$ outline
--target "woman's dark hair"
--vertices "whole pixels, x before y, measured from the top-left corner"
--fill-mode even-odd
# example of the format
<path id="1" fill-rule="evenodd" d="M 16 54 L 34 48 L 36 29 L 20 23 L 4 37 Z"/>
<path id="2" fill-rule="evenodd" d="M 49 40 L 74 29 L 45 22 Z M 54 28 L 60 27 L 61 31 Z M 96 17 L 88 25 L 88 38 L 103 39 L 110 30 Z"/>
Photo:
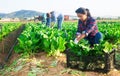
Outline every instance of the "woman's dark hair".
<path id="1" fill-rule="evenodd" d="M 88 17 L 91 17 L 91 15 L 89 11 L 90 10 L 82 7 L 79 8 L 74 12 L 82 14 L 87 14 Z"/>
<path id="2" fill-rule="evenodd" d="M 91 12 L 90 14 L 89 9 L 86 8 L 88 18 L 89 17 L 91 17 Z"/>

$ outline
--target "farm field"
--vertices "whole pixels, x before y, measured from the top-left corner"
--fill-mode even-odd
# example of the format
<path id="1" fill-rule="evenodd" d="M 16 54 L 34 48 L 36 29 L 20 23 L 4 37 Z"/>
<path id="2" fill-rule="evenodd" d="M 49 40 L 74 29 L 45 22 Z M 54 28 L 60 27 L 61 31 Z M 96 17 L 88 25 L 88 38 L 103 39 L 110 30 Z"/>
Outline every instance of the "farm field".
<path id="1" fill-rule="evenodd" d="M 58 30 L 56 24 L 54 28 L 52 28 L 48 27 L 43 24 L 39 23 L 26 23 L 23 31 L 17 39 L 18 41 L 17 45 L 14 48 L 14 53 L 11 57 L 9 63 L 8 62 L 4 69 L 0 70 L 0 75 L 3 76 L 47 76 L 119 76 L 120 74 L 120 70 L 119 64 L 120 58 L 120 29 L 120 22 L 98 22 L 98 25 L 99 29 L 103 36 L 103 40 L 102 38 L 100 45 L 96 44 L 94 48 L 90 48 L 90 46 L 87 41 L 84 40 L 84 39 L 79 42 L 78 44 L 74 44 L 75 35 L 77 30 L 77 22 L 64 22 L 63 26 L 61 30 Z M 67 67 L 66 56 L 66 49 L 70 48 L 68 49 L 70 49 L 72 53 L 79 57 L 80 56 L 94 56 L 103 55 L 104 53 L 108 53 L 108 54 L 112 51 L 113 47 L 116 51 L 116 55 L 115 58 L 117 62 L 115 62 L 119 65 L 115 66 L 116 69 L 112 69 L 110 72 L 106 73 L 90 71 L 84 71 L 73 69 L 71 69 Z M 14 24 L 7 23 L 2 25 L 4 26 L 6 25 L 6 29 L 7 29 L 9 25 L 15 25 L 14 27 L 10 27 L 16 29 L 22 23 Z M 2 37 L 8 34 L 9 34 L 9 30 L 8 33 L 4 35 L 0 35 Z M 94 52 L 90 51 L 92 50 L 96 50 Z"/>

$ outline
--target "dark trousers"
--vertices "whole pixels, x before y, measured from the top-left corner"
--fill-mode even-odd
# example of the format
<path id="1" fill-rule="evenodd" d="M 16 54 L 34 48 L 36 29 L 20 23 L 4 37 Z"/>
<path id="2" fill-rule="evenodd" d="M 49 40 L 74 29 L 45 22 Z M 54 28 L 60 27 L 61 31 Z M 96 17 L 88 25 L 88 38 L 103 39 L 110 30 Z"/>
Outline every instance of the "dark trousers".
<path id="1" fill-rule="evenodd" d="M 89 41 L 90 45 L 99 44 L 101 39 L 102 39 L 102 35 L 99 31 L 97 34 L 96 32 L 96 35 L 92 37 L 88 35 L 88 37 L 84 38 Z"/>

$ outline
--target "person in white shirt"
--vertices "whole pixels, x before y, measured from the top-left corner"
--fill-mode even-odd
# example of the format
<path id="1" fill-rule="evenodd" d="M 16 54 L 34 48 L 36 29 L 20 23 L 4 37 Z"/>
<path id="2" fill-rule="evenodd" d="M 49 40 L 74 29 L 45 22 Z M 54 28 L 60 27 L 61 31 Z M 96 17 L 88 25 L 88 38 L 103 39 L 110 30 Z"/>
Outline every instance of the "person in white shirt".
<path id="1" fill-rule="evenodd" d="M 58 13 L 58 12 L 53 11 L 49 13 L 51 13 L 51 27 L 53 27 L 56 22 L 57 24 L 58 29 L 62 29 L 62 25 L 64 17 L 62 13 Z"/>
<path id="2" fill-rule="evenodd" d="M 43 13 L 41 17 L 43 18 L 41 20 L 43 25 L 44 24 L 46 23 L 46 13 Z"/>

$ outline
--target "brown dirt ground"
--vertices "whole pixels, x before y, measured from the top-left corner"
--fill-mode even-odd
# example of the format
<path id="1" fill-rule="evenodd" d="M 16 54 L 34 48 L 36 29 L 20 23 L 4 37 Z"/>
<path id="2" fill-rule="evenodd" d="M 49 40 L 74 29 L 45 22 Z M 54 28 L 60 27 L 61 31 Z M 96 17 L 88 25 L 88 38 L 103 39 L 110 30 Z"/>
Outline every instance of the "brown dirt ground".
<path id="1" fill-rule="evenodd" d="M 90 71 L 86 71 L 82 72 L 83 71 L 73 69 L 67 68 L 66 63 L 66 57 L 63 53 L 63 55 L 59 57 L 54 58 L 56 57 L 48 57 L 46 53 L 43 52 L 39 53 L 38 53 L 34 55 L 29 58 L 25 57 L 27 58 L 19 58 L 21 57 L 17 54 L 12 55 L 11 59 L 9 63 L 6 64 L 8 65 L 9 67 L 11 63 L 12 64 L 15 59 L 18 59 L 15 61 L 17 61 L 16 65 L 15 65 L 10 68 L 14 68 L 10 70 L 12 71 L 5 71 L 8 70 L 8 69 L 9 68 L 5 69 L 4 68 L 0 73 L 0 76 L 120 76 L 120 71 L 116 70 L 117 69 L 112 70 L 108 73 L 100 73 L 91 71 L 90 73 Z M 19 69 L 15 70 L 17 66 L 17 69 L 19 66 Z M 2 72 L 4 72 L 4 74 L 1 73 Z M 22 66 L 20 69 L 21 64 Z"/>
<path id="2" fill-rule="evenodd" d="M 0 41 L 0 63 L 4 63 L 3 64 L 5 63 L 4 60 L 11 48 L 19 35 L 22 31 L 23 27 L 24 26 L 20 26 L 18 29 L 11 32 L 7 35 L 8 36 L 3 37 L 2 41 Z"/>

